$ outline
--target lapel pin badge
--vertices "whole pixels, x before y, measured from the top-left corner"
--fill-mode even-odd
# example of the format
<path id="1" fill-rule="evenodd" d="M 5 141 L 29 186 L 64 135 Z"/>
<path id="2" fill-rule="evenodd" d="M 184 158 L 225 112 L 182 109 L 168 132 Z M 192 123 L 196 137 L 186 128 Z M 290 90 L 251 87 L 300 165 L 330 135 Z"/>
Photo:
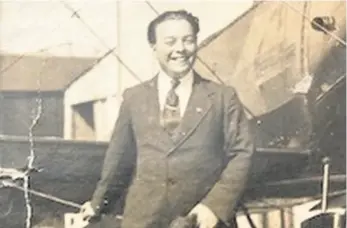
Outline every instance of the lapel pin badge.
<path id="1" fill-rule="evenodd" d="M 202 108 L 198 107 L 196 109 L 197 113 L 201 113 L 202 112 Z"/>

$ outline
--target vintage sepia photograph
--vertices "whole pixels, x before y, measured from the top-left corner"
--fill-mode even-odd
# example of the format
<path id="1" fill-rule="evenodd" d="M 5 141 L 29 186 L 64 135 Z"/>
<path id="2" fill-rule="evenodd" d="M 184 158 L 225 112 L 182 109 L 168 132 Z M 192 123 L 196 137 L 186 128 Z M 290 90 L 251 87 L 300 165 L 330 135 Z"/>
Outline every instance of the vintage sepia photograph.
<path id="1" fill-rule="evenodd" d="M 173 0 L 0 0 L 0 228 L 346 228 L 346 1 L 331 1 Z"/>

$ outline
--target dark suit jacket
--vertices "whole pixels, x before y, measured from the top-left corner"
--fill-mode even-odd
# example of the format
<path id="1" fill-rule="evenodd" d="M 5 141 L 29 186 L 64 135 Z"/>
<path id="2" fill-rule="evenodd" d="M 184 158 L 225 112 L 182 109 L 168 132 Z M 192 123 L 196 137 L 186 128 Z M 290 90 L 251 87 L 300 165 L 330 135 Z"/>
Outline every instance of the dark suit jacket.
<path id="1" fill-rule="evenodd" d="M 134 87 L 127 89 L 124 93 L 124 98 L 105 159 L 102 175 L 92 199 L 92 204 L 94 208 L 102 205 L 105 194 L 114 174 L 124 169 L 124 165 L 132 165 L 135 161 L 136 169 L 125 202 L 123 228 L 166 228 L 172 220 L 181 215 L 185 215 L 198 203 L 202 203 L 209 207 L 222 221 L 227 222 L 234 214 L 234 209 L 246 183 L 254 147 L 247 120 L 237 95 L 233 88 L 220 85 L 204 79 L 195 73 L 193 89 L 185 114 L 174 138 L 170 137 L 161 127 L 159 117 L 159 107 L 157 85 L 157 77 Z M 133 153 L 136 153 L 136 159 L 120 164 L 120 161 L 128 161 L 123 157 L 135 157 Z"/>

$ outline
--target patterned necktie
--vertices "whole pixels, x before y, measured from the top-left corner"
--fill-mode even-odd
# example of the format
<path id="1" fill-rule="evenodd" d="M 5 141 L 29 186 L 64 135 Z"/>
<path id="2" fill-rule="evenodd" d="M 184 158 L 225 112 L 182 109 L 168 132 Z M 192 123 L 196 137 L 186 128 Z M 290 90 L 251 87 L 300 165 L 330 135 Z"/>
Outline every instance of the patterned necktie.
<path id="1" fill-rule="evenodd" d="M 175 90 L 178 86 L 180 83 L 179 79 L 177 79 L 173 78 L 171 82 L 172 86 L 169 92 L 168 93 L 162 114 L 161 119 L 161 124 L 167 132 L 168 131 L 171 135 L 176 128 L 177 128 L 180 123 L 181 119 L 180 113 L 179 102 L 179 98 L 175 91 Z"/>

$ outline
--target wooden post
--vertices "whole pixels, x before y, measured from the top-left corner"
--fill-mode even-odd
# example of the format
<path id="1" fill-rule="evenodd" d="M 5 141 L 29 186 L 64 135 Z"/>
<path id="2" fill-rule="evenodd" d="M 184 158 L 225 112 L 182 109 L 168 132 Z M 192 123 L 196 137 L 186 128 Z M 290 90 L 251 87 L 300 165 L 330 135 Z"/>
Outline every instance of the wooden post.
<path id="1" fill-rule="evenodd" d="M 325 213 L 327 209 L 329 186 L 329 176 L 330 160 L 328 157 L 324 157 L 323 160 L 323 177 L 322 194 L 322 207 L 321 209 L 323 213 Z"/>

